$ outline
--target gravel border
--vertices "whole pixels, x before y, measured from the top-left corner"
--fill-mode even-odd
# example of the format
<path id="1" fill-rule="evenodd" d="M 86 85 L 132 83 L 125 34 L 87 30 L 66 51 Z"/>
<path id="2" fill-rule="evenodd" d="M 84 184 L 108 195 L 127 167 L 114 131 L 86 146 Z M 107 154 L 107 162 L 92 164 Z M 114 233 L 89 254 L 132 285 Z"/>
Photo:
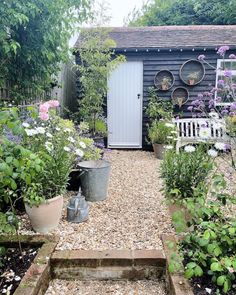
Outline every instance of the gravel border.
<path id="1" fill-rule="evenodd" d="M 53 280 L 50 285 L 45 295 L 55 295 L 57 294 L 64 295 L 68 294 L 73 295 L 100 295 L 104 294 L 117 295 L 167 295 L 165 288 L 165 284 L 163 280 L 158 281 L 152 280 L 128 281 L 73 281 Z"/>

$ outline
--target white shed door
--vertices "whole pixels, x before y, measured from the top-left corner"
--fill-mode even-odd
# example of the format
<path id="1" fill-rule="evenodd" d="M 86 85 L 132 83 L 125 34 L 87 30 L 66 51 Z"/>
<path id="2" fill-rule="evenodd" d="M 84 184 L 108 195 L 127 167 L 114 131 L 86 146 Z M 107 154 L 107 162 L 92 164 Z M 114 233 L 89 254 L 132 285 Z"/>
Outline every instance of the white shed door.
<path id="1" fill-rule="evenodd" d="M 108 121 L 108 146 L 111 148 L 142 148 L 142 103 L 143 81 L 143 62 L 125 62 L 120 65 L 113 71 L 108 80 L 108 99 L 107 103 Z"/>

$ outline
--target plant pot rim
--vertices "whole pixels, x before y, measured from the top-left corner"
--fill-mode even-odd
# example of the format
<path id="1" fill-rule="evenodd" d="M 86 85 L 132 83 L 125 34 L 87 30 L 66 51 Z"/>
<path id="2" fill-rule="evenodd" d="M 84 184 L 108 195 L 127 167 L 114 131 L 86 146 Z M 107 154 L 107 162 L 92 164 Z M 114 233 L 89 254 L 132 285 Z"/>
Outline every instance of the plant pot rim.
<path id="1" fill-rule="evenodd" d="M 106 168 L 111 166 L 111 163 L 109 161 L 105 160 L 91 160 L 89 161 L 85 161 L 79 162 L 78 167 L 81 169 L 101 169 Z M 92 165 L 91 166 L 91 167 L 88 166 Z M 100 165 L 102 166 L 99 166 Z"/>
<path id="2" fill-rule="evenodd" d="M 30 206 L 27 202 L 23 202 L 26 204 L 24 205 L 30 208 L 37 207 L 38 207 L 42 205 L 49 204 L 61 198 L 63 198 L 63 195 L 58 195 L 58 196 L 48 199 L 45 200 L 45 202 L 43 202 L 37 206 L 36 205 Z"/>

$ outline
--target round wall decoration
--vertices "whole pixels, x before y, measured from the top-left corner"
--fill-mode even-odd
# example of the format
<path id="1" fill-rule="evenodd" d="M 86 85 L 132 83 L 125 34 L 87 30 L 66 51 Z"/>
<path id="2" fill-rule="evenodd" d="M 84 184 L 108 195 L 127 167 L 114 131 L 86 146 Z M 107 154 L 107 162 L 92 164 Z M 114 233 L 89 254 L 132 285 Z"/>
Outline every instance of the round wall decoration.
<path id="1" fill-rule="evenodd" d="M 175 88 L 172 92 L 171 96 L 172 100 L 172 102 L 174 105 L 178 105 L 180 109 L 186 102 L 187 102 L 189 98 L 189 94 L 188 90 L 184 87 L 179 87 Z"/>
<path id="2" fill-rule="evenodd" d="M 165 91 L 167 91 L 172 88 L 172 87 L 174 83 L 174 77 L 172 73 L 168 70 L 160 70 L 155 76 L 154 80 L 154 84 L 158 90 Z"/>
<path id="3" fill-rule="evenodd" d="M 204 79 L 205 73 L 205 68 L 203 63 L 197 60 L 188 60 L 181 66 L 179 76 L 180 74 L 180 78 L 186 85 L 193 86 L 194 86 L 198 84 Z"/>

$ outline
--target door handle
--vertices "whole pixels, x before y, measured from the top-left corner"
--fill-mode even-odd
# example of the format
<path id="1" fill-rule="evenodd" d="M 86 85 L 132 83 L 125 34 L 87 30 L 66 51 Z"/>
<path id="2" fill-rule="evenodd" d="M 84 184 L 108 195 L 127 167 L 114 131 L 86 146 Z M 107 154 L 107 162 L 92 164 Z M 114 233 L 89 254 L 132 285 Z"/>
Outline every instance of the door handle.
<path id="1" fill-rule="evenodd" d="M 141 94 L 137 94 L 137 98 L 140 99 Z"/>

